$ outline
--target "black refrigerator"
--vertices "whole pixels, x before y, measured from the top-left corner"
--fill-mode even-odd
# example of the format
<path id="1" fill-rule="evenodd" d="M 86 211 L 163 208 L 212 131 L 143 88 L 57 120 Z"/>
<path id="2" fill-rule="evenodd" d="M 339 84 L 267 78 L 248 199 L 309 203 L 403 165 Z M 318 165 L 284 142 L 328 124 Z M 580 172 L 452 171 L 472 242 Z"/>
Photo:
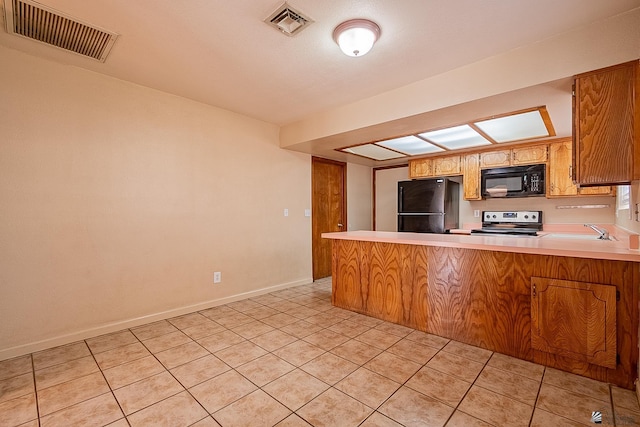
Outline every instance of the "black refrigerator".
<path id="1" fill-rule="evenodd" d="M 436 233 L 445 233 L 452 229 L 459 228 L 459 184 L 446 178 L 405 181 L 398 182 L 398 231 L 409 232 Z"/>

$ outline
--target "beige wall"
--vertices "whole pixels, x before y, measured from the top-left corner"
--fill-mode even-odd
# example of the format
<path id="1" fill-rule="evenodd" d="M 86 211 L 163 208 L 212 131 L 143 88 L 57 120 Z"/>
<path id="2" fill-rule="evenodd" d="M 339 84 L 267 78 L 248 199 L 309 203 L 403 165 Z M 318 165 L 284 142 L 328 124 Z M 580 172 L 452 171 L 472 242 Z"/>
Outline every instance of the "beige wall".
<path id="1" fill-rule="evenodd" d="M 310 208 L 310 156 L 278 148 L 278 127 L 236 114 L 96 74 L 42 60 L 0 47 L 0 307 L 0 359 L 200 308 L 269 288 L 304 283 L 311 280 L 310 220 L 303 211 Z M 213 271 L 222 271 L 222 284 L 212 285 Z M 283 208 L 289 209 L 289 217 L 284 217 Z"/>
<path id="2" fill-rule="evenodd" d="M 347 167 L 347 219 L 348 231 L 359 230 L 372 230 L 372 170 L 370 167 L 349 163 Z"/>
<path id="3" fill-rule="evenodd" d="M 376 231 L 397 231 L 397 182 L 407 180 L 408 178 L 408 167 L 399 167 L 401 168 L 381 169 L 376 171 L 375 207 L 376 223 Z"/>

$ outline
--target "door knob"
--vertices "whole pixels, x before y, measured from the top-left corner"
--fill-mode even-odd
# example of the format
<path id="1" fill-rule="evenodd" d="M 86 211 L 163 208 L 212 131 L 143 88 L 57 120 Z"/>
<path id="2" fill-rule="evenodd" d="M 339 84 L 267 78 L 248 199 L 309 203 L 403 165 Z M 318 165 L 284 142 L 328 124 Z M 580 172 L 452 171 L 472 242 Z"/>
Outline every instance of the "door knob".
<path id="1" fill-rule="evenodd" d="M 338 226 L 339 227 L 343 227 L 343 224 L 339 223 Z"/>

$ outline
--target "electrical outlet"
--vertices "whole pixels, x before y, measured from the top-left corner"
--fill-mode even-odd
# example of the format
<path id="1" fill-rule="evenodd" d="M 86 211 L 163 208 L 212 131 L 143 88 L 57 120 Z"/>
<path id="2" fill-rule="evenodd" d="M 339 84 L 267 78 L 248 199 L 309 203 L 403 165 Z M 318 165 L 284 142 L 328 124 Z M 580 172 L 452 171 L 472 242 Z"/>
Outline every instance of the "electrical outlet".
<path id="1" fill-rule="evenodd" d="M 284 216 L 287 217 L 288 217 L 289 213 L 289 211 L 286 207 L 284 210 Z"/>
<path id="2" fill-rule="evenodd" d="M 480 216 L 480 211 L 478 210 L 474 210 L 474 216 L 475 218 L 479 218 Z"/>
<path id="3" fill-rule="evenodd" d="M 221 281 L 221 272 L 214 272 L 213 281 L 214 285 L 216 283 L 220 283 Z"/>
<path id="4" fill-rule="evenodd" d="M 305 209 L 304 212 L 305 217 L 311 217 L 311 210 L 309 209 Z"/>

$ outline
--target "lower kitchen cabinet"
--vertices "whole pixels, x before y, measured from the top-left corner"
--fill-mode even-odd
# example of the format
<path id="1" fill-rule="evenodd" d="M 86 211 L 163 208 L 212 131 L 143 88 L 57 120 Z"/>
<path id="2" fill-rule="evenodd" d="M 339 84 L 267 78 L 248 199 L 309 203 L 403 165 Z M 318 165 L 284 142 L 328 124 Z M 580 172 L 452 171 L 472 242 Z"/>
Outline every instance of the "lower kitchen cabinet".
<path id="1" fill-rule="evenodd" d="M 612 369 L 616 369 L 616 286 L 536 277 L 531 277 L 531 341 L 533 349 L 556 355 Z"/>

